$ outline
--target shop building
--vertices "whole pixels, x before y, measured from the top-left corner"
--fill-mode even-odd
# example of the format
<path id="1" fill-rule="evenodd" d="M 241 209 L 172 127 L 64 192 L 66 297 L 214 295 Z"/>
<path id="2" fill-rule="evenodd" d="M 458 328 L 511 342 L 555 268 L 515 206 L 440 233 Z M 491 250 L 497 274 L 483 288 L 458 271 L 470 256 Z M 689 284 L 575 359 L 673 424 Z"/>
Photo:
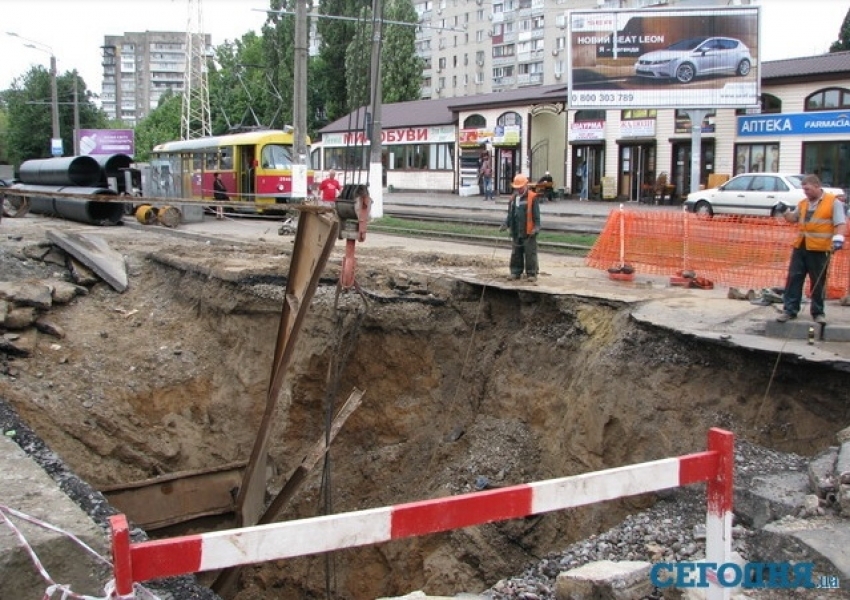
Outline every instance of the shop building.
<path id="1" fill-rule="evenodd" d="M 469 194 L 476 193 L 478 167 L 483 151 L 491 156 L 497 193 L 510 194 L 509 183 L 515 173 L 524 172 L 534 181 L 549 170 L 557 187 L 576 197 L 585 184 L 590 197 L 636 201 L 652 196 L 661 178 L 670 186 L 665 201 L 679 201 L 691 188 L 692 127 L 687 111 L 678 109 L 568 110 L 566 85 L 560 84 L 471 96 L 390 104 L 382 107 L 384 184 L 395 189 Z M 700 185 L 710 185 L 744 171 L 816 172 L 826 184 L 850 189 L 850 51 L 761 63 L 761 109 L 706 108 L 701 127 Z M 368 147 L 355 147 L 364 142 L 362 109 L 323 128 L 313 167 L 368 169 Z"/>

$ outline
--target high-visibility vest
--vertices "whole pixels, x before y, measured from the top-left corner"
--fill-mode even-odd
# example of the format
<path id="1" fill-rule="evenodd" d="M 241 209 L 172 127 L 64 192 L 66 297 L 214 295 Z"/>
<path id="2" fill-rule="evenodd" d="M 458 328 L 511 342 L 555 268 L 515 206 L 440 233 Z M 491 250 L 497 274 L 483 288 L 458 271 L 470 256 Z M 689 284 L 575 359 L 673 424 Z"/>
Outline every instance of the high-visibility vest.
<path id="1" fill-rule="evenodd" d="M 798 235 L 794 243 L 794 248 L 804 248 L 808 250 L 827 252 L 832 250 L 832 237 L 834 233 L 833 212 L 835 198 L 832 194 L 824 193 L 812 216 L 807 220 L 809 208 L 809 202 L 807 198 L 800 202 L 798 209 L 799 218 L 798 225 Z"/>

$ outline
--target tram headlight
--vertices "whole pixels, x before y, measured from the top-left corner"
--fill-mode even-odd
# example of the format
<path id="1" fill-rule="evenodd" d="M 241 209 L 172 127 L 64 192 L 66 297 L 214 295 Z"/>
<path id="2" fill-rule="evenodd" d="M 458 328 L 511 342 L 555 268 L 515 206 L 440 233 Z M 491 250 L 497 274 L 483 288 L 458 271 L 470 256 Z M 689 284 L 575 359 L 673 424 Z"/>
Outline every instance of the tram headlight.
<path id="1" fill-rule="evenodd" d="M 277 189 L 277 191 L 281 192 L 284 191 L 284 186 L 282 184 L 278 184 Z"/>

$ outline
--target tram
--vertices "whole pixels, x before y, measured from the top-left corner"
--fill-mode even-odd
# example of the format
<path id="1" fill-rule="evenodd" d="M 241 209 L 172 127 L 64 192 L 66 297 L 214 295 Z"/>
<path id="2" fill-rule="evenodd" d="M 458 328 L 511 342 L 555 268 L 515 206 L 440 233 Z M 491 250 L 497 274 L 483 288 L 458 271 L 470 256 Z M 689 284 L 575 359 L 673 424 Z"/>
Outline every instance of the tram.
<path id="1" fill-rule="evenodd" d="M 145 190 L 145 196 L 171 198 L 214 199 L 214 175 L 219 173 L 230 200 L 254 202 L 258 212 L 275 212 L 274 206 L 301 200 L 292 196 L 294 151 L 294 136 L 291 127 L 281 130 L 264 130 L 164 143 L 154 147 L 151 154 L 149 180 Z M 307 179 L 308 190 L 313 186 L 314 172 L 308 163 Z"/>

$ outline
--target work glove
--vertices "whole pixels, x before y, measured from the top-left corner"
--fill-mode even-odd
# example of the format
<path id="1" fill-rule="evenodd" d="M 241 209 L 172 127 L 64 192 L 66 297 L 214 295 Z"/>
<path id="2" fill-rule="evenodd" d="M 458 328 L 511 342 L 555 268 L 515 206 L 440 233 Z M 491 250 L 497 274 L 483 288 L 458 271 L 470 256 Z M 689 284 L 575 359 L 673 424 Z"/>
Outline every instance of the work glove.
<path id="1" fill-rule="evenodd" d="M 502 224 L 499 228 L 499 231 L 502 232 L 506 231 L 507 230 L 507 226 L 506 224 Z"/>
<path id="2" fill-rule="evenodd" d="M 840 234 L 835 234 L 832 239 L 832 247 L 833 251 L 838 251 L 842 249 L 844 244 L 844 236 Z"/>
<path id="3" fill-rule="evenodd" d="M 539 227 L 534 227 L 532 231 L 532 235 L 536 235 L 538 234 L 540 229 Z"/>
<path id="4" fill-rule="evenodd" d="M 783 214 L 783 215 L 789 210 L 789 206 L 783 202 L 779 202 L 776 207 L 776 210 L 778 214 Z"/>

